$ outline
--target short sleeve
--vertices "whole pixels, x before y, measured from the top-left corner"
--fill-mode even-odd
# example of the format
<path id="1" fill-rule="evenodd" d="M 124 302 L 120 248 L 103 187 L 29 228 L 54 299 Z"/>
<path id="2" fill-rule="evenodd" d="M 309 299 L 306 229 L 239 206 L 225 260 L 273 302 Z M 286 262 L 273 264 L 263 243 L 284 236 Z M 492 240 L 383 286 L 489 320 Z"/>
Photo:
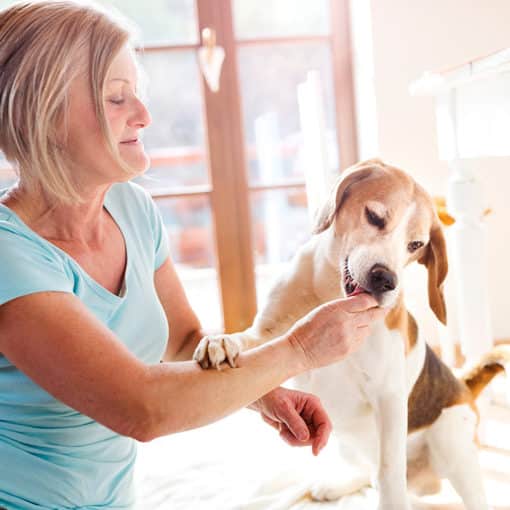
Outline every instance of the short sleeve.
<path id="1" fill-rule="evenodd" d="M 157 270 L 169 256 L 169 243 L 167 230 L 165 226 L 160 212 L 157 206 L 154 202 L 151 197 L 148 197 L 150 210 L 151 228 L 153 236 L 155 251 L 155 263 L 154 270 Z"/>
<path id="2" fill-rule="evenodd" d="M 9 224 L 3 226 L 4 222 L 0 222 L 0 305 L 19 297 L 39 292 L 50 291 L 73 292 L 73 280 L 65 271 L 63 260 L 50 247 L 44 246 L 42 240 L 32 238 Z"/>

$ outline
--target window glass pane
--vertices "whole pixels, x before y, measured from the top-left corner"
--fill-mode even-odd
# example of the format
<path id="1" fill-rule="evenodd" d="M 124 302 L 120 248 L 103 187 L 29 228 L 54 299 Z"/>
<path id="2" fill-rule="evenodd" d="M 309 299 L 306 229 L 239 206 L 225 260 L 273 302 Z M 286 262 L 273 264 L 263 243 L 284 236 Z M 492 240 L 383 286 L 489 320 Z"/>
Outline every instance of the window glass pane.
<path id="1" fill-rule="evenodd" d="M 213 238 L 212 219 L 209 197 L 205 195 L 189 197 L 161 199 L 156 199 L 169 235 L 171 252 L 171 256 L 190 302 L 205 329 L 212 331 L 220 331 L 223 324 L 218 282 L 215 267 L 216 261 Z"/>
<path id="2" fill-rule="evenodd" d="M 329 157 L 329 166 L 332 172 L 337 173 L 338 160 L 335 121 L 335 108 L 330 48 L 324 43 L 301 43 L 242 47 L 238 49 L 242 103 L 247 152 L 249 184 L 262 183 L 268 184 L 290 179 L 304 179 L 305 163 L 297 95 L 297 86 L 306 80 L 308 71 L 319 70 L 321 80 L 326 132 L 326 141 Z M 271 79 L 260 80 L 260 76 L 271 76 Z"/>
<path id="3" fill-rule="evenodd" d="M 257 297 L 259 307 L 263 303 L 274 277 L 280 274 L 283 270 L 283 265 L 291 259 L 298 249 L 311 235 L 311 223 L 309 218 L 305 187 L 288 189 L 279 189 L 264 191 L 251 191 L 251 203 L 253 244 L 255 252 Z"/>
<path id="4" fill-rule="evenodd" d="M 248 39 L 268 37 L 323 35 L 329 34 L 330 28 L 329 0 L 233 0 L 235 33 L 238 39 Z"/>
<path id="5" fill-rule="evenodd" d="M 193 164 L 188 164 L 185 162 L 169 165 L 163 164 L 160 167 L 158 160 L 153 158 L 153 165 L 141 176 L 136 178 L 135 182 L 145 188 L 152 193 L 164 193 L 181 186 L 192 186 L 199 185 L 203 174 L 203 163 Z"/>
<path id="6" fill-rule="evenodd" d="M 144 132 L 144 143 L 152 159 L 152 169 L 146 174 L 152 181 L 146 183 L 151 188 L 159 187 L 194 185 L 204 185 L 209 183 L 206 159 L 203 110 L 199 76 L 195 53 L 191 51 L 183 51 L 161 52 L 142 52 L 140 59 L 143 69 L 147 76 L 146 104 L 152 116 L 152 123 Z"/>
<path id="7" fill-rule="evenodd" d="M 195 44 L 198 40 L 197 33 L 198 33 L 195 9 L 195 0 L 100 0 L 100 3 L 106 6 L 112 6 L 135 23 L 141 32 L 142 41 L 144 45 L 157 44 L 161 45 L 165 44 L 170 45 Z"/>

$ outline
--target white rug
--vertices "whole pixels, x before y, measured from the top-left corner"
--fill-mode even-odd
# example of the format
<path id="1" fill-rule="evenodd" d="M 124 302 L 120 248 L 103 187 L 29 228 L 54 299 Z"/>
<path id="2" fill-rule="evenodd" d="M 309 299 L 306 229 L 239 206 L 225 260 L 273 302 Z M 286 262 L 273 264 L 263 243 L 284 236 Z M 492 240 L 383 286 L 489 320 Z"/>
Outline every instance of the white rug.
<path id="1" fill-rule="evenodd" d="M 335 457 L 334 440 L 316 459 L 311 452 L 311 448 L 292 448 L 280 439 L 277 432 L 263 422 L 257 413 L 245 410 L 208 427 L 156 440 L 150 444 L 140 444 L 137 475 L 139 491 L 140 509 L 147 510 L 310 510 L 324 509 L 347 510 L 370 510 L 376 507 L 376 497 L 373 490 L 366 490 L 336 503 L 316 503 L 309 498 L 310 489 L 322 465 L 330 463 Z"/>
<path id="2" fill-rule="evenodd" d="M 377 508 L 377 496 L 374 490 L 367 489 L 336 502 L 320 503 L 312 501 L 309 496 L 311 486 L 324 470 L 337 463 L 335 439 L 315 459 L 310 448 L 292 448 L 280 439 L 277 432 L 262 421 L 256 412 L 245 410 L 215 424 L 199 429 L 159 439 L 147 444 L 140 444 L 137 478 L 139 490 L 139 510 L 372 510 Z M 510 510 L 510 459 L 504 452 L 510 451 L 509 412 L 493 408 L 485 422 L 490 442 L 497 448 L 482 451 L 481 462 L 485 472 L 489 498 L 495 510 Z M 445 481 L 441 493 L 414 503 L 413 510 L 462 510 L 463 506 L 449 484 Z"/>

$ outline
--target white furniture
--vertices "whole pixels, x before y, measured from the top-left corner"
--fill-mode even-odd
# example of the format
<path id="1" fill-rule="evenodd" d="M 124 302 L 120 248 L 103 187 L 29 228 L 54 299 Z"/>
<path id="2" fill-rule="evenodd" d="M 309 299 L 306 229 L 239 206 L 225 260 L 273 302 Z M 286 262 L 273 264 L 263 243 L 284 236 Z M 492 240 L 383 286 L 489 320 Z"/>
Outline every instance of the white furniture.
<path id="1" fill-rule="evenodd" d="M 461 348 L 468 361 L 476 359 L 493 344 L 488 294 L 488 265 L 486 253 L 486 233 L 483 218 L 484 203 L 480 184 L 472 170 L 473 164 L 469 159 L 493 156 L 510 156 L 510 48 L 483 58 L 477 59 L 447 71 L 426 74 L 411 85 L 410 92 L 414 95 L 432 95 L 436 97 L 437 132 L 440 158 L 448 161 L 450 169 L 447 202 L 448 209 L 457 221 L 448 231 L 451 257 L 450 262 L 454 278 Z"/>

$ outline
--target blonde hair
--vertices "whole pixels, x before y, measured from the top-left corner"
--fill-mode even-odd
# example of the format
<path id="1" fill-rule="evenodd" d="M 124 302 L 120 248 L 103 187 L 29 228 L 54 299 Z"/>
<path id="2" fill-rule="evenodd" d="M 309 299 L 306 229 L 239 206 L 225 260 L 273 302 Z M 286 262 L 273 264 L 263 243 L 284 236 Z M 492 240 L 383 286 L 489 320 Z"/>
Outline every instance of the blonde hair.
<path id="1" fill-rule="evenodd" d="M 0 12 L 0 148 L 18 173 L 23 185 L 32 190 L 40 190 L 54 200 L 70 203 L 81 203 L 80 194 L 71 172 L 73 164 L 69 159 L 62 142 L 62 125 L 65 132 L 69 87 L 74 78 L 84 70 L 88 75 L 97 118 L 107 146 L 121 167 L 129 173 L 129 168 L 123 163 L 110 135 L 104 112 L 103 89 L 108 69 L 117 53 L 130 40 L 131 30 L 98 8 L 69 1 L 57 1 L 45 0 L 19 3 Z"/>

